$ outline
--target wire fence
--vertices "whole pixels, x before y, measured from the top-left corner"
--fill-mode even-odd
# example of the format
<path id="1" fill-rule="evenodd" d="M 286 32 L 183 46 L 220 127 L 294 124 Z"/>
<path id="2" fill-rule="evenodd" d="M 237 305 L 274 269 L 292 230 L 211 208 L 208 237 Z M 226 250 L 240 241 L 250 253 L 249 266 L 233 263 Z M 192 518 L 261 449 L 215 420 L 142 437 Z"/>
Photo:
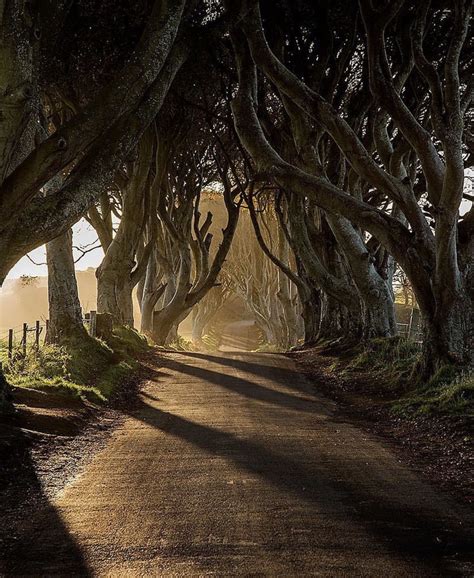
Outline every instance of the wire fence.
<path id="1" fill-rule="evenodd" d="M 421 346 L 423 338 L 421 326 L 419 316 L 419 312 L 412 307 L 409 317 L 406 322 L 397 322 L 397 332 L 399 336 L 406 338 Z"/>
<path id="2" fill-rule="evenodd" d="M 29 351 L 36 350 L 45 345 L 49 324 L 49 319 L 41 321 L 37 320 L 33 323 L 23 323 L 0 334 L 0 357 L 5 360 L 11 361 L 16 358 L 20 357 L 26 357 Z M 96 311 L 91 311 L 83 316 L 83 322 L 90 335 L 96 337 L 97 317 Z"/>
<path id="3" fill-rule="evenodd" d="M 33 323 L 23 323 L 7 330 L 0 334 L 0 358 L 6 361 L 10 361 L 19 357 L 26 357 L 29 351 L 36 349 L 36 350 L 45 345 L 46 336 L 48 332 L 49 320 L 37 320 Z M 408 323 L 397 323 L 397 331 L 399 336 L 409 339 L 421 347 L 422 343 L 422 334 L 420 326 L 411 315 Z M 90 335 L 95 337 L 97 333 L 97 315 L 96 311 L 91 311 L 83 316 L 83 322 Z"/>

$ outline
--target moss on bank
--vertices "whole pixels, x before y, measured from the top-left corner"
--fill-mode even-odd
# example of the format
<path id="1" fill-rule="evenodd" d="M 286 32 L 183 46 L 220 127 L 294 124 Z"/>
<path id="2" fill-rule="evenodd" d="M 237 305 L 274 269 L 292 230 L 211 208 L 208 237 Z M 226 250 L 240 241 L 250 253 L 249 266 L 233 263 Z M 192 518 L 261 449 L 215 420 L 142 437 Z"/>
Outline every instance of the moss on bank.
<path id="1" fill-rule="evenodd" d="M 419 358 L 420 350 L 417 344 L 410 340 L 398 337 L 390 338 L 376 338 L 369 341 L 363 345 L 361 349 L 356 350 L 355 355 L 348 365 L 348 369 L 361 369 L 370 370 L 375 377 L 383 378 L 388 388 L 395 389 L 399 388 L 408 381 Z"/>
<path id="2" fill-rule="evenodd" d="M 393 409 L 398 413 L 405 414 L 448 414 L 474 418 L 474 374 L 464 374 L 457 372 L 453 366 L 443 366 L 431 379 L 428 383 L 409 392 L 393 405 Z"/>
<path id="3" fill-rule="evenodd" d="M 474 375 L 460 372 L 459 368 L 452 365 L 444 365 L 427 383 L 419 382 L 416 373 L 421 352 L 418 344 L 402 337 L 373 339 L 353 351 L 349 357 L 334 364 L 332 371 L 342 370 L 349 376 L 356 371 L 365 373 L 383 386 L 386 392 L 391 393 L 398 398 L 392 404 L 393 411 L 403 415 L 424 414 L 474 416 Z"/>
<path id="4" fill-rule="evenodd" d="M 59 345 L 46 345 L 38 350 L 31 348 L 25 357 L 17 355 L 9 362 L 5 350 L 1 350 L 0 359 L 3 363 L 5 376 L 13 388 L 28 388 L 52 392 L 100 403 L 106 402 L 123 381 L 131 376 L 138 366 L 137 356 L 145 352 L 149 347 L 145 338 L 132 329 L 124 327 L 114 329 L 112 336 L 107 342 L 89 337 L 85 339 L 70 339 Z"/>

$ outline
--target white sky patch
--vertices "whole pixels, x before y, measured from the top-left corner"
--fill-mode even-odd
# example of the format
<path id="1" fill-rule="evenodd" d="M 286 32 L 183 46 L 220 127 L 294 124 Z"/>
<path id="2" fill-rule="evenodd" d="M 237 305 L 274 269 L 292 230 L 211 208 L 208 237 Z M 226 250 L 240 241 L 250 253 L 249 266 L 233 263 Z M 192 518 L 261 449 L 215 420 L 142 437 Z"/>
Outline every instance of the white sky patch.
<path id="1" fill-rule="evenodd" d="M 33 261 L 40 264 L 36 265 L 26 256 L 21 259 L 9 272 L 7 279 L 18 278 L 23 275 L 36 276 L 46 276 L 47 274 L 45 246 L 41 246 L 30 253 L 29 255 Z M 96 241 L 95 245 L 99 245 L 97 238 L 97 234 L 90 224 L 84 219 L 82 219 L 73 226 L 73 245 L 79 247 L 84 247 L 90 245 Z M 101 247 L 85 254 L 76 265 L 76 270 L 85 270 L 91 267 L 95 268 L 101 263 L 104 254 Z M 81 256 L 81 252 L 74 248 L 74 257 L 76 261 Z"/>

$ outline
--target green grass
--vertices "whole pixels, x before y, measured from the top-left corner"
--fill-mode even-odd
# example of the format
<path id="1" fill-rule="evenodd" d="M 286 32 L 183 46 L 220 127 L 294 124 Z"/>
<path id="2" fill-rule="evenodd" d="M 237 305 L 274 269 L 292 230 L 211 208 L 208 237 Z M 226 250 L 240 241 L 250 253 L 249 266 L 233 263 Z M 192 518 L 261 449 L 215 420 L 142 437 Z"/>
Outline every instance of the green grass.
<path id="1" fill-rule="evenodd" d="M 457 415 L 467 417 L 474 417 L 474 375 L 461 373 L 453 366 L 445 365 L 425 384 L 417 387 L 395 403 L 393 407 L 395 412 L 405 415 L 425 415 L 429 414 L 450 415 Z"/>
<path id="2" fill-rule="evenodd" d="M 420 354 L 420 350 L 417 344 L 412 341 L 405 338 L 397 337 L 390 338 L 379 338 L 373 339 L 364 344 L 363 348 L 351 361 L 346 367 L 349 371 L 354 370 L 370 370 L 374 377 L 378 377 L 383 378 L 388 387 L 394 388 L 398 388 L 408 381 L 419 358 Z"/>
<path id="3" fill-rule="evenodd" d="M 265 343 L 260 344 L 257 349 L 255 349 L 256 352 L 269 353 L 275 353 L 283 351 L 278 346 L 274 344 Z"/>
<path id="4" fill-rule="evenodd" d="M 145 338 L 130 328 L 121 327 L 114 330 L 112 337 L 108 343 L 91 337 L 70 339 L 59 345 L 46 345 L 37 350 L 30 348 L 25 358 L 17 353 L 12 361 L 8 361 L 5 349 L 0 348 L 0 358 L 3 363 L 5 376 L 13 387 L 30 388 L 92 401 L 98 403 L 106 402 L 121 383 L 129 377 L 138 366 L 137 356 L 145 352 L 149 347 Z"/>
<path id="5" fill-rule="evenodd" d="M 202 337 L 202 343 L 205 350 L 210 351 L 218 351 L 221 339 L 217 331 L 211 328 L 207 334 Z"/>
<path id="6" fill-rule="evenodd" d="M 195 347 L 193 343 L 189 340 L 178 334 L 176 339 L 172 342 L 169 345 L 170 348 L 179 351 L 195 351 Z"/>
<path id="7" fill-rule="evenodd" d="M 350 375 L 351 371 L 360 370 L 368 373 L 387 390 L 396 394 L 404 393 L 392 405 L 393 412 L 404 415 L 426 415 L 430 414 L 445 415 L 474 416 L 474 375 L 460 373 L 459 369 L 452 365 L 445 365 L 436 372 L 428 382 L 421 382 L 417 380 L 416 372 L 421 352 L 417 345 L 411 341 L 404 338 L 396 337 L 374 339 L 363 345 L 361 349 L 343 369 Z M 341 369 L 341 361 L 337 361 L 331 367 L 331 371 L 337 371 Z"/>

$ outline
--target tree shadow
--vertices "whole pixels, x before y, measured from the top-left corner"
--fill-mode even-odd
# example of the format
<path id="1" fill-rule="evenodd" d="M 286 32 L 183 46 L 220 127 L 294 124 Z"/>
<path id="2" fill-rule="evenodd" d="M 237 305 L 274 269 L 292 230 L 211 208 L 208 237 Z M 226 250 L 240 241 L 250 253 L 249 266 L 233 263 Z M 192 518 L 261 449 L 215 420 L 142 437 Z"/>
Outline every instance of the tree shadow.
<path id="1" fill-rule="evenodd" d="M 309 507 L 315 506 L 315 516 L 331 503 L 345 503 L 344 518 L 362 526 L 375 540 L 405 559 L 412 559 L 425 568 L 429 576 L 455 575 L 451 559 L 464 562 L 471 561 L 473 537 L 469 530 L 459 526 L 459 520 L 448 520 L 440 516 L 435 506 L 432 510 L 425 506 L 413 507 L 405 503 L 398 487 L 391 487 L 390 491 L 371 493 L 371 488 L 363 485 L 347 476 L 341 477 L 340 473 L 365 468 L 366 462 L 347 456 L 337 464 L 338 475 L 329 471 L 315 459 L 309 462 L 304 462 L 273 451 L 255 442 L 239 438 L 230 433 L 191 421 L 141 401 L 130 415 L 152 427 L 187 442 L 211 454 L 232 462 L 243 472 L 259 476 L 283 492 L 293 495 Z"/>
<path id="2" fill-rule="evenodd" d="M 31 452 L 32 439 L 13 422 L 5 420 L 0 426 L 0 458 L 2 465 L 0 469 L 0 485 L 2 489 L 0 501 L 2 516 L 0 527 L 0 575 L 5 576 L 58 576 L 92 576 L 80 547 L 70 533 L 57 509 L 53 506 L 43 490 L 41 482 L 37 475 Z M 47 532 L 47 539 L 43 534 Z"/>
<path id="3" fill-rule="evenodd" d="M 189 365 L 175 360 L 167 358 L 164 362 L 169 369 L 203 380 L 238 394 L 254 400 L 275 405 L 288 410 L 293 410 L 312 413 L 317 413 L 317 402 L 315 398 L 309 397 L 308 391 L 306 397 L 295 396 L 290 394 L 265 387 L 259 383 L 228 374 L 224 374 L 218 372 L 193 365 Z"/>
<path id="4" fill-rule="evenodd" d="M 270 365 L 264 362 L 251 362 L 252 358 L 263 361 L 270 356 L 279 356 L 283 355 L 270 352 L 229 352 L 222 356 L 214 355 L 205 353 L 182 351 L 178 355 L 204 360 L 213 363 L 243 371 L 265 379 L 269 378 L 289 388 L 299 391 L 303 391 L 307 393 L 309 389 L 307 384 L 299 375 L 296 371 L 288 368 L 275 365 Z M 228 357 L 228 355 L 236 356 L 239 355 L 244 355 L 246 359 L 239 359 L 235 357 Z"/>

